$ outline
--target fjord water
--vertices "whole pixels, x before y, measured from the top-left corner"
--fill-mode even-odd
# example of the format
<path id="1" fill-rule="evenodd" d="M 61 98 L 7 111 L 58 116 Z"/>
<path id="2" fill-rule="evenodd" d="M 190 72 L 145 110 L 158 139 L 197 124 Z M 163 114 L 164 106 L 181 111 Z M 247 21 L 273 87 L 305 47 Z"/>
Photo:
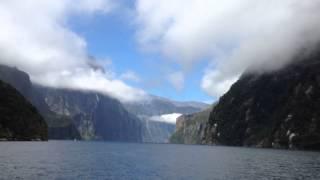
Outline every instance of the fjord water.
<path id="1" fill-rule="evenodd" d="M 164 144 L 142 144 L 126 143 L 92 142 L 54 141 L 47 142 L 0 142 L 0 179 L 115 179 L 236 179 L 320 179 L 320 152 L 294 151 L 263 149 L 208 146 L 176 145 Z"/>

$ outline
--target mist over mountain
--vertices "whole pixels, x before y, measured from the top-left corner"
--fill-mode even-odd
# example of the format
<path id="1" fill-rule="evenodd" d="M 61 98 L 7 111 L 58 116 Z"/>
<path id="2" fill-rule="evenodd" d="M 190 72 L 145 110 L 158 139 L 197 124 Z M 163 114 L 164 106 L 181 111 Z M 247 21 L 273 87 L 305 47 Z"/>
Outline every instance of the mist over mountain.
<path id="1" fill-rule="evenodd" d="M 36 106 L 40 113 L 44 116 L 49 128 L 49 139 L 83 139 L 90 140 L 95 139 L 119 141 L 141 141 L 141 127 L 139 119 L 127 112 L 123 107 L 119 101 L 101 94 L 73 90 L 55 89 L 42 87 L 31 83 L 28 74 L 15 68 L 1 65 L 0 68 L 0 79 L 10 84 L 11 84 Z"/>
<path id="2" fill-rule="evenodd" d="M 73 124 L 71 119 L 65 116 L 59 115 L 50 110 L 44 99 L 44 98 L 31 82 L 28 74 L 16 68 L 8 67 L 9 66 L 0 65 L 0 79 L 8 83 L 17 89 L 27 99 L 36 107 L 45 120 L 48 125 L 48 135 L 49 139 L 81 139 L 81 138 L 77 130 Z"/>
<path id="3" fill-rule="evenodd" d="M 245 0 L 227 0 L 223 1 L 211 0 L 192 0 L 188 1 L 174 0 L 167 1 L 147 0 L 138 0 L 135 7 L 136 12 L 137 30 L 138 42 L 142 48 L 154 52 L 154 51 L 181 65 L 180 74 L 180 79 L 186 79 L 188 75 L 189 70 L 202 63 L 204 59 L 208 62 L 203 74 L 201 84 L 201 88 L 210 95 L 218 98 L 222 95 L 227 92 L 230 87 L 241 75 L 245 71 L 250 67 L 250 71 L 272 71 L 283 67 L 291 63 L 302 50 L 312 48 L 320 39 L 320 1 L 316 0 L 303 1 L 299 0 L 273 0 L 267 1 Z M 190 83 L 188 80 L 183 81 Z"/>
<path id="4" fill-rule="evenodd" d="M 0 34 L 0 63 L 5 65 L 17 67 L 21 70 L 29 74 L 33 83 L 44 86 L 53 88 L 57 88 L 92 91 L 125 101 L 132 101 L 144 98 L 145 92 L 140 89 L 130 86 L 119 78 L 110 68 L 104 67 L 102 69 L 100 65 L 109 62 L 103 58 L 95 59 L 89 55 L 86 39 L 77 33 L 70 27 L 69 20 L 74 16 L 89 17 L 97 14 L 106 15 L 111 13 L 117 3 L 103 0 L 80 0 L 75 3 L 70 0 L 51 0 L 41 1 L 33 0 L 25 2 L 21 5 L 20 0 L 11 0 L 0 2 L 0 25 L 3 27 Z"/>
<path id="5" fill-rule="evenodd" d="M 145 142 L 168 143 L 171 136 L 175 130 L 175 122 L 177 117 L 182 114 L 189 114 L 201 111 L 209 105 L 204 103 L 198 102 L 181 102 L 175 101 L 160 97 L 150 95 L 149 98 L 143 101 L 126 103 L 124 104 L 127 110 L 132 113 L 138 116 L 142 120 L 143 128 L 143 141 Z"/>
<path id="6" fill-rule="evenodd" d="M 18 68 L 0 67 L 0 78 L 13 86 L 39 110 L 49 126 L 49 138 L 60 139 L 93 139 L 129 141 L 150 141 L 165 142 L 173 130 L 174 123 L 180 114 L 191 122 L 202 114 L 194 114 L 205 110 L 209 105 L 196 102 L 188 102 L 186 98 L 202 100 L 216 99 L 228 91 L 218 103 L 231 105 L 224 108 L 220 106 L 211 113 L 209 122 L 206 126 L 206 134 L 215 129 L 213 121 L 230 121 L 223 118 L 242 118 L 242 111 L 233 107 L 233 96 L 230 104 L 222 102 L 230 94 L 241 92 L 242 101 L 258 96 L 269 96 L 278 86 L 266 92 L 261 88 L 251 89 L 254 80 L 268 82 L 269 78 L 258 80 L 267 75 L 274 75 L 298 64 L 309 64 L 316 55 L 320 38 L 319 1 L 285 0 L 281 1 L 259 2 L 252 0 L 235 1 L 231 0 L 220 2 L 207 0 L 189 1 L 174 0 L 170 1 L 138 0 L 128 6 L 121 2 L 105 0 L 79 0 L 78 4 L 68 0 L 29 1 L 22 4 L 17 0 L 0 2 L 0 23 L 3 27 L 0 34 L 0 63 Z M 290 74 L 295 74 L 291 71 L 280 78 L 284 89 L 289 88 L 285 77 L 292 81 Z M 186 100 L 181 102 L 151 95 L 147 92 L 157 92 L 162 96 Z M 211 144 L 216 139 L 209 135 L 202 140 Z M 242 140 L 230 144 L 244 144 L 245 135 L 238 133 Z M 242 126 L 234 129 L 235 123 L 229 123 L 228 128 L 241 131 Z M 228 111 L 231 115 L 219 114 L 218 111 Z M 292 92 L 288 90 L 283 96 L 289 96 Z M 182 129 L 186 129 L 190 125 L 185 124 Z M 233 83 L 233 90 L 227 91 Z M 191 127 L 190 134 L 195 132 Z M 237 111 L 224 110 L 230 108 Z M 278 82 L 272 82 L 271 87 Z"/>
<path id="7" fill-rule="evenodd" d="M 186 114 L 190 113 L 197 112 L 200 110 L 205 109 L 208 105 L 209 104 L 198 102 L 182 102 L 170 100 L 169 99 L 151 95 L 148 96 L 150 97 L 145 100 L 140 101 L 136 102 L 131 102 L 125 103 L 126 108 L 130 111 L 136 113 L 134 114 L 146 115 L 150 116 L 167 114 L 176 113 Z"/>
<path id="8" fill-rule="evenodd" d="M 163 120 L 161 116 L 180 113 L 181 114 L 188 114 L 200 111 L 209 105 L 204 103 L 192 102 L 179 102 L 155 96 L 151 96 L 144 101 L 125 103 L 124 106 L 117 100 L 102 94 L 88 91 L 65 89 L 59 89 L 40 86 L 32 83 L 28 74 L 15 68 L 2 65 L 0 67 L 0 78 L 6 82 L 11 84 L 36 106 L 40 113 L 44 116 L 49 128 L 49 139 L 74 139 L 97 140 L 128 141 L 133 141 L 156 142 L 161 143 L 168 142 L 169 138 L 175 129 L 175 120 Z"/>
<path id="9" fill-rule="evenodd" d="M 99 0 L 0 0 L 0 180 L 5 179 L 89 179 L 186 180 L 211 179 L 215 180 L 300 179 L 320 180 L 320 0 Z"/>

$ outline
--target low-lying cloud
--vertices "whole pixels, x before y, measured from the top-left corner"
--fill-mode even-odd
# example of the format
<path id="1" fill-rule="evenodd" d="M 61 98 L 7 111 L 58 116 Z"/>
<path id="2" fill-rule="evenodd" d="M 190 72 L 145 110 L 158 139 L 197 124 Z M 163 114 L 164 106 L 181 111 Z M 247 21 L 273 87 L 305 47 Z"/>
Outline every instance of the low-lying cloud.
<path id="1" fill-rule="evenodd" d="M 168 123 L 173 124 L 175 124 L 178 117 L 179 117 L 183 114 L 177 113 L 173 113 L 169 114 L 165 114 L 158 116 L 154 116 L 150 117 L 150 120 L 155 121 Z"/>
<path id="2" fill-rule="evenodd" d="M 210 59 L 209 67 L 205 71 L 202 81 L 201 86 L 207 93 L 215 97 L 219 96 L 226 92 L 229 88 L 245 70 L 256 71 L 260 72 L 265 71 L 275 70 L 287 65 L 300 50 L 314 46 L 320 39 L 320 0 L 310 0 L 306 1 L 298 0 L 271 0 L 267 1 L 247 0 L 227 0 L 223 1 L 215 0 L 138 0 L 136 5 L 137 25 L 139 29 L 137 33 L 137 37 L 139 42 L 142 47 L 157 51 L 187 67 L 189 67 L 203 59 Z"/>
<path id="3" fill-rule="evenodd" d="M 103 0 L 79 0 L 75 1 L 71 0 L 26 0 L 22 2 L 19 0 L 0 1 L 0 63 L 16 67 L 30 74 L 31 79 L 34 83 L 52 87 L 78 89 L 95 91 L 109 95 L 124 101 L 134 101 L 145 97 L 145 92 L 141 90 L 131 87 L 126 84 L 106 69 L 94 67 L 92 58 L 88 56 L 86 41 L 80 36 L 72 31 L 67 24 L 68 18 L 75 15 L 80 16 L 94 16 L 97 14 L 109 14 L 116 6 L 115 1 Z"/>

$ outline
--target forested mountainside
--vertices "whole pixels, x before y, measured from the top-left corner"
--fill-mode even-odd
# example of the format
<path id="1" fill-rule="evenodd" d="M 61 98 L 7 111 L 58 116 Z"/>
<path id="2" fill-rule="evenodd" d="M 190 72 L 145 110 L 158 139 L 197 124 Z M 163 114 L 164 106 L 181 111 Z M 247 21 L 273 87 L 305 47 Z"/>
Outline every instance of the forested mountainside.
<path id="1" fill-rule="evenodd" d="M 245 146 L 302 149 L 320 149 L 320 113 L 319 109 L 320 105 L 320 51 L 318 50 L 311 55 L 301 57 L 286 67 L 276 71 L 261 73 L 254 73 L 246 72 L 242 76 L 231 88 L 225 95 L 221 97 L 217 105 L 211 113 L 206 129 L 204 140 L 204 144 L 216 144 L 238 146 Z"/>
<path id="2" fill-rule="evenodd" d="M 30 103 L 14 88 L 10 85 L 0 80 L 0 140 L 24 140 L 28 141 L 33 140 L 48 140 L 48 135 L 47 125 L 42 116 L 38 112 L 34 106 Z"/>

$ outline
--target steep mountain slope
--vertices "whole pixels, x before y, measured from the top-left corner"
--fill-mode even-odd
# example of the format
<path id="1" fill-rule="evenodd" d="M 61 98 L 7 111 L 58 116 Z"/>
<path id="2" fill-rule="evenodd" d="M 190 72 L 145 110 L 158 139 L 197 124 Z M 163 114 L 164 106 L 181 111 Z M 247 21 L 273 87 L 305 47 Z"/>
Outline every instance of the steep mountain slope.
<path id="1" fill-rule="evenodd" d="M 319 109 L 320 105 L 320 50 L 312 55 L 303 58 L 299 58 L 292 64 L 280 70 L 274 72 L 257 74 L 245 73 L 220 100 L 217 105 L 211 113 L 209 122 L 205 132 L 204 143 L 211 144 L 217 144 L 241 146 L 255 146 L 262 147 L 312 149 L 320 149 L 320 113 Z"/>
<path id="2" fill-rule="evenodd" d="M 50 110 L 62 116 L 66 116 L 72 119 L 82 138 L 88 140 L 97 139 L 115 141 L 126 141 L 141 142 L 141 124 L 140 120 L 125 109 L 120 102 L 116 100 L 98 93 L 88 92 L 83 92 L 74 90 L 52 89 L 40 87 L 37 87 L 37 89 L 45 99 L 46 104 L 49 106 Z"/>
<path id="3" fill-rule="evenodd" d="M 161 143 L 165 143 L 169 142 L 170 136 L 174 133 L 175 129 L 175 124 L 168 123 L 164 122 L 155 121 L 153 120 L 155 116 L 160 116 L 166 114 L 178 113 L 185 114 L 189 114 L 193 113 L 198 112 L 206 108 L 208 105 L 204 103 L 196 102 L 179 102 L 155 96 L 150 96 L 150 98 L 144 101 L 131 103 L 126 103 L 125 106 L 127 110 L 136 115 L 141 119 L 142 125 L 143 141 L 146 142 Z"/>
<path id="4" fill-rule="evenodd" d="M 71 119 L 65 116 L 61 116 L 49 110 L 49 108 L 45 102 L 43 96 L 39 93 L 31 82 L 28 74 L 15 68 L 9 67 L 4 65 L 0 65 L 0 79 L 16 88 L 19 92 L 35 106 L 46 121 L 48 125 L 49 139 L 80 139 L 80 136 L 78 132 L 72 122 Z"/>
<path id="5" fill-rule="evenodd" d="M 0 81 L 0 113 L 1 117 L 0 118 L 0 139 L 5 140 L 47 140 L 48 137 L 47 126 L 44 120 L 33 105 L 30 104 L 18 91 L 8 84 Z"/>
<path id="6" fill-rule="evenodd" d="M 187 115 L 183 115 L 178 118 L 176 124 L 176 129 L 175 131 L 170 138 L 170 143 L 183 144 L 201 144 L 202 140 L 204 136 L 204 130 L 207 123 L 209 119 L 210 112 L 212 111 L 212 107 L 200 112 Z"/>
<path id="7" fill-rule="evenodd" d="M 91 93 L 74 90 L 69 90 L 45 88 L 32 84 L 28 75 L 24 72 L 18 70 L 18 69 L 0 65 L 0 79 L 4 80 L 16 88 L 36 107 L 46 120 L 49 127 L 49 139 L 85 139 L 87 140 L 96 139 L 118 141 L 130 141 L 141 142 L 141 123 L 138 118 L 128 112 L 119 101 L 103 95 L 95 93 Z"/>

